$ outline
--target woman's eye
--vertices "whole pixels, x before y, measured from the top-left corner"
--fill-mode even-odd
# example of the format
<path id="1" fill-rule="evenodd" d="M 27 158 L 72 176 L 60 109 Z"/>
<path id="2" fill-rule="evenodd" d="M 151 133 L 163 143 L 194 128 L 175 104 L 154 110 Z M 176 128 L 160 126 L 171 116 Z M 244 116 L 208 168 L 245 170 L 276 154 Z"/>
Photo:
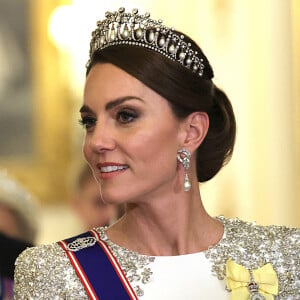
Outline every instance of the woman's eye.
<path id="1" fill-rule="evenodd" d="M 96 122 L 96 119 L 92 117 L 81 117 L 83 118 L 79 120 L 79 124 L 82 125 L 83 128 L 87 130 L 94 126 L 95 126 Z"/>
<path id="2" fill-rule="evenodd" d="M 138 117 L 138 114 L 136 112 L 127 110 L 122 110 L 118 112 L 116 117 L 117 121 L 124 124 L 132 122 Z"/>

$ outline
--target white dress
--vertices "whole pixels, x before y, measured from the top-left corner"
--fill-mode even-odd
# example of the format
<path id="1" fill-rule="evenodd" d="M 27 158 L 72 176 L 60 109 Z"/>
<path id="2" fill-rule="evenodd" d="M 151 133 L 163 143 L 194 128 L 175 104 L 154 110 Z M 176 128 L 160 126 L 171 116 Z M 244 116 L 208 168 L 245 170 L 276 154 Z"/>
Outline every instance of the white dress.
<path id="1" fill-rule="evenodd" d="M 164 256 L 156 257 L 151 267 L 153 275 L 149 282 L 141 287 L 144 291 L 144 296 L 140 298 L 144 300 L 163 299 L 184 300 L 204 299 L 208 300 L 223 299 L 229 299 L 230 294 L 224 287 L 226 284 L 211 273 L 212 266 L 211 262 L 206 258 L 204 252 L 199 253 L 175 256 Z"/>
<path id="2" fill-rule="evenodd" d="M 226 263 L 229 258 L 250 271 L 269 263 L 272 265 L 278 278 L 279 286 L 278 295 L 274 296 L 274 300 L 300 300 L 300 230 L 295 228 L 287 228 L 283 226 L 259 226 L 254 223 L 244 222 L 238 219 L 227 219 L 223 217 L 217 217 L 224 225 L 224 236 L 218 244 L 204 252 L 175 256 L 152 257 L 138 254 L 115 244 L 107 238 L 106 228 L 97 228 L 101 238 L 108 246 L 118 261 L 120 266 L 135 292 L 139 300 L 212 299 L 225 300 L 230 299 L 231 292 L 227 291 L 225 282 L 226 274 Z M 66 299 L 79 300 L 89 299 L 85 290 L 70 262 L 65 251 L 55 242 L 54 244 L 28 248 L 17 258 L 15 273 L 15 299 Z"/>

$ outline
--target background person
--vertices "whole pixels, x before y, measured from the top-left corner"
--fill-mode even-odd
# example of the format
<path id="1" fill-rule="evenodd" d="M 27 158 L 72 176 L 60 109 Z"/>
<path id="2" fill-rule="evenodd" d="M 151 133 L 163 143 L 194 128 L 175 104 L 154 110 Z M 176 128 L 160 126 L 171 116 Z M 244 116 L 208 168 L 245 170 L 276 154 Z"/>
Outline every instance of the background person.
<path id="1" fill-rule="evenodd" d="M 72 209 L 79 218 L 83 226 L 83 229 L 88 230 L 95 227 L 105 226 L 109 225 L 121 217 L 124 211 L 121 205 L 116 205 L 103 202 L 102 198 L 101 198 L 99 186 L 93 175 L 92 171 L 88 164 L 84 163 L 80 168 L 77 177 L 76 175 L 74 186 L 73 186 L 70 198 L 70 204 Z"/>
<path id="2" fill-rule="evenodd" d="M 37 232 L 37 207 L 31 194 L 19 183 L 14 179 L 8 176 L 7 172 L 4 170 L 0 170 L 0 299 L 13 299 L 13 288 L 14 264 L 17 257 L 26 248 L 34 245 Z"/>

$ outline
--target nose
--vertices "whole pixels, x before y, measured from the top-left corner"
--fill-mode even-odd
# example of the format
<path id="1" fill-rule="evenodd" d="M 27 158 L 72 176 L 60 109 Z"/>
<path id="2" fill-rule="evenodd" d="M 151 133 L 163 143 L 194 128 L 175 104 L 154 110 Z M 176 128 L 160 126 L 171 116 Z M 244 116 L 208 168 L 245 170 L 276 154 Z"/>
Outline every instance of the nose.
<path id="1" fill-rule="evenodd" d="M 88 144 L 92 151 L 99 153 L 102 153 L 106 151 L 112 150 L 114 149 L 116 144 L 115 143 L 113 131 L 109 125 L 98 122 L 97 123 L 93 131 L 90 135 L 88 142 Z"/>

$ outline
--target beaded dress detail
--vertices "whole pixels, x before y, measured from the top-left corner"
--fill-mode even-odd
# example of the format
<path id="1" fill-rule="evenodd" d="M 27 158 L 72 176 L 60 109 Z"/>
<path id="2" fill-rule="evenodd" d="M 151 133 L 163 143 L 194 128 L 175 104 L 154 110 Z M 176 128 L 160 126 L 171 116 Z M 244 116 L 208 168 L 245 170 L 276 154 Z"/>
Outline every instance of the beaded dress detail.
<path id="1" fill-rule="evenodd" d="M 224 280 L 226 276 L 226 270 L 225 268 L 226 262 L 229 258 L 242 265 L 249 270 L 257 269 L 267 263 L 271 263 L 278 277 L 279 285 L 278 297 L 273 298 L 277 300 L 300 300 L 300 229 L 296 228 L 290 228 L 283 226 L 260 226 L 253 223 L 245 222 L 238 219 L 227 219 L 223 217 L 217 217 L 223 223 L 226 230 L 226 234 L 220 243 L 206 251 L 205 255 L 212 263 L 212 273 L 221 280 Z"/>
<path id="2" fill-rule="evenodd" d="M 216 276 L 219 280 L 224 281 L 224 290 L 226 285 L 224 280 L 226 276 L 225 267 L 226 261 L 230 258 L 239 264 L 250 270 L 260 267 L 267 263 L 271 263 L 279 279 L 279 294 L 273 298 L 279 300 L 300 300 L 300 230 L 295 228 L 289 228 L 282 226 L 259 226 L 253 223 L 244 222 L 238 219 L 227 219 L 223 217 L 217 217 L 225 226 L 225 233 L 223 239 L 215 246 L 207 250 L 204 254 L 211 263 L 212 274 Z M 80 300 L 89 299 L 82 284 L 76 274 L 65 252 L 56 242 L 50 245 L 45 245 L 29 248 L 22 253 L 16 261 L 15 278 L 15 299 L 55 299 L 60 300 L 65 299 Z M 98 228 L 101 237 L 107 244 L 117 259 L 122 269 L 135 291 L 139 299 L 143 299 L 143 286 L 150 283 L 156 274 L 151 271 L 152 266 L 155 262 L 155 257 L 141 255 L 116 245 L 106 237 L 106 228 Z M 172 282 L 166 282 L 166 288 L 172 288 Z"/>
<path id="3" fill-rule="evenodd" d="M 106 234 L 106 228 L 101 227 L 96 229 L 99 233 L 102 240 L 106 242 L 112 252 L 117 259 L 124 273 L 134 290 L 137 296 L 140 297 L 144 295 L 143 291 L 139 284 L 139 282 L 146 284 L 149 282 L 152 275 L 152 272 L 150 267 L 152 262 L 154 262 L 155 258 L 150 256 L 142 255 L 119 246 L 115 244 L 109 240 Z"/>

